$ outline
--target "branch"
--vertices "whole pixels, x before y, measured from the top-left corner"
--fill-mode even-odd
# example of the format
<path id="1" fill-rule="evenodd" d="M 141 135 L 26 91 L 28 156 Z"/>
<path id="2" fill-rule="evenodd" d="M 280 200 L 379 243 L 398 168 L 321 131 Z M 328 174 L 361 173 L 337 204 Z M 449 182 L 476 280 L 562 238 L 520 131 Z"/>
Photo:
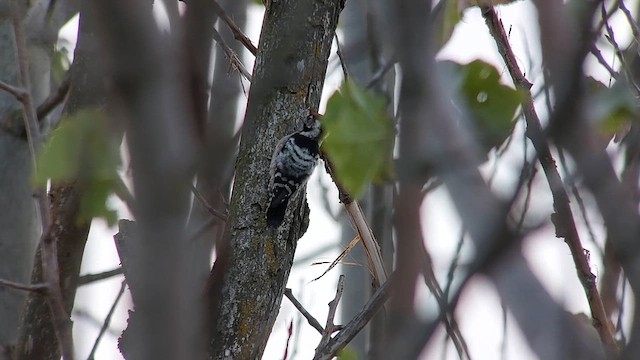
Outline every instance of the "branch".
<path id="1" fill-rule="evenodd" d="M 315 360 L 330 360 L 352 340 L 368 323 L 383 305 L 389 297 L 391 288 L 395 282 L 393 273 L 386 282 L 381 286 L 358 314 L 332 339 L 323 348 L 316 350 Z"/>
<path id="2" fill-rule="evenodd" d="M 103 272 L 95 274 L 88 274 L 80 276 L 78 282 L 78 286 L 85 285 L 94 282 L 107 279 L 111 277 L 123 274 L 123 267 L 118 267 L 118 268 Z"/>
<path id="3" fill-rule="evenodd" d="M 228 46 L 221 36 L 218 31 L 214 27 L 212 35 L 214 39 L 221 47 L 233 67 L 239 71 L 250 83 L 252 78 L 252 77 L 248 70 L 244 66 L 235 51 Z"/>
<path id="4" fill-rule="evenodd" d="M 331 336 L 335 328 L 333 321 L 337 310 L 338 305 L 342 295 L 344 287 L 344 275 L 340 275 L 338 282 L 335 298 L 329 303 L 329 311 L 327 317 L 326 325 L 324 330 L 319 344 L 316 349 L 316 358 L 319 354 L 319 351 L 326 347 L 331 340 Z"/>
<path id="5" fill-rule="evenodd" d="M 45 188 L 38 188 L 36 192 L 42 226 L 41 244 L 42 252 L 42 266 L 44 278 L 49 289 L 47 299 L 52 314 L 53 328 L 64 360 L 70 360 L 74 358 L 74 351 L 70 316 L 66 311 L 60 284 L 57 245 L 53 239 L 48 235 L 51 224 L 49 209 L 49 203 Z M 30 85 L 29 70 L 26 41 L 22 26 L 22 20 L 20 16 L 20 0 L 13 0 L 11 10 L 13 30 L 16 50 L 20 85 L 24 90 L 25 94 L 20 100 L 23 106 L 23 113 L 31 155 L 33 169 L 37 173 L 36 157 L 41 147 L 41 138 L 37 114 L 30 91 Z"/>
<path id="6" fill-rule="evenodd" d="M 518 65 L 501 22 L 493 7 L 483 7 L 481 10 L 487 26 L 493 38 L 517 88 L 525 94 L 522 104 L 527 125 L 526 133 L 533 144 L 540 162 L 544 170 L 554 201 L 554 207 L 555 213 L 552 219 L 556 228 L 556 236 L 564 238 L 570 250 L 578 273 L 578 277 L 588 300 L 593 319 L 593 324 L 597 331 L 603 344 L 613 351 L 617 351 L 612 331 L 597 288 L 595 275 L 591 273 L 590 265 L 578 234 L 569 203 L 569 198 L 564 188 L 563 182 L 557 170 L 546 139 L 543 133 L 530 91 L 531 83 L 525 78 Z"/>
<path id="7" fill-rule="evenodd" d="M 337 188 L 339 193 L 339 200 L 343 203 L 352 223 L 354 226 L 363 244 L 370 268 L 373 274 L 374 285 L 378 287 L 387 281 L 387 274 L 381 252 L 378 243 L 367 222 L 364 214 L 357 201 L 353 200 L 350 195 L 340 183 L 335 175 L 332 163 L 323 151 L 321 156 L 325 164 L 325 169 L 331 177 Z"/>
<path id="8" fill-rule="evenodd" d="M 442 319 L 447 334 L 454 345 L 460 359 L 463 359 L 465 354 L 468 359 L 471 359 L 466 342 L 458 326 L 454 313 L 447 305 L 446 296 L 438 282 L 438 281 L 433 270 L 433 265 L 431 257 L 425 245 L 424 240 L 418 243 L 420 243 L 422 254 L 421 258 L 422 262 L 422 273 L 424 278 L 425 284 L 434 296 L 440 308 L 440 312 L 445 313 L 445 315 Z"/>
<path id="9" fill-rule="evenodd" d="M 21 88 L 16 87 L 2 81 L 0 81 L 0 90 L 3 90 L 15 97 L 18 101 L 22 102 L 24 98 L 27 94 L 25 90 Z"/>
<path id="10" fill-rule="evenodd" d="M 41 284 L 23 284 L 4 279 L 0 279 L 0 286 L 4 286 L 4 287 L 18 290 L 29 291 L 38 293 L 46 295 L 48 291 L 48 285 L 43 283 Z"/>
<path id="11" fill-rule="evenodd" d="M 321 334 L 323 334 L 325 330 L 318 321 L 318 320 L 313 317 L 303 306 L 294 296 L 290 288 L 286 288 L 284 294 L 298 310 L 307 320 L 310 325 L 314 328 Z"/>
<path id="12" fill-rule="evenodd" d="M 603 21 L 607 34 L 605 37 L 610 43 L 613 47 L 617 56 L 620 60 L 622 68 L 624 71 L 631 87 L 632 87 L 636 94 L 636 96 L 640 95 L 640 87 L 635 82 L 635 78 L 631 69 L 624 56 L 623 52 L 620 48 L 615 38 L 615 34 L 611 26 L 608 21 L 608 16 L 606 8 L 604 2 L 601 3 L 601 9 L 603 17 Z"/>
<path id="13" fill-rule="evenodd" d="M 214 216 L 221 220 L 225 222 L 227 221 L 227 215 L 217 210 L 211 206 L 200 192 L 195 186 L 191 185 L 191 188 L 192 192 L 201 205 L 202 206 L 210 213 Z"/>
<path id="14" fill-rule="evenodd" d="M 119 302 L 121 298 L 124 293 L 126 286 L 126 282 L 123 280 L 119 291 L 105 319 L 101 328 L 88 357 L 89 360 L 93 360 L 95 357 L 95 353 L 101 340 L 103 336 L 106 332 L 109 326 L 112 317 Z"/>
<path id="15" fill-rule="evenodd" d="M 595 56 L 598 61 L 610 74 L 614 79 L 618 79 L 619 73 L 610 65 L 607 62 L 604 58 L 601 52 L 594 43 L 590 51 L 594 56 Z"/>
<path id="16" fill-rule="evenodd" d="M 53 92 L 38 106 L 36 110 L 37 114 L 37 118 L 41 120 L 53 110 L 57 106 L 65 99 L 69 91 L 71 83 L 71 70 L 67 71 L 63 80 L 55 92 Z"/>
<path id="17" fill-rule="evenodd" d="M 234 22 L 226 13 L 222 7 L 217 3 L 218 2 L 214 0 L 210 3 L 213 5 L 214 10 L 217 14 L 227 25 L 231 31 L 234 35 L 234 38 L 241 42 L 245 47 L 249 51 L 255 56 L 257 53 L 257 49 L 250 40 Z"/>

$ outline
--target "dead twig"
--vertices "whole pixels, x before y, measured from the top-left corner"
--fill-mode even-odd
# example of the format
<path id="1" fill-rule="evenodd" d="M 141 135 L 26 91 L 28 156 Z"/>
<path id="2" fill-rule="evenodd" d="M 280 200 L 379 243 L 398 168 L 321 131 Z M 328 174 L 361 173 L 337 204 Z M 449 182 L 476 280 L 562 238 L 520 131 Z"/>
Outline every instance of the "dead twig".
<path id="1" fill-rule="evenodd" d="M 220 46 L 224 52 L 230 63 L 233 68 L 238 70 L 250 83 L 252 78 L 252 77 L 248 70 L 245 68 L 240 59 L 233 49 L 230 48 L 223 39 L 219 33 L 214 27 L 212 34 L 214 39 Z"/>
<path id="2" fill-rule="evenodd" d="M 284 294 L 305 318 L 311 326 L 317 330 L 321 334 L 323 334 L 325 330 L 321 325 L 303 306 L 294 296 L 290 288 L 286 288 Z"/>
<path id="3" fill-rule="evenodd" d="M 315 281 L 321 278 L 332 269 L 346 257 L 357 244 L 360 240 L 361 240 L 359 235 L 356 235 L 350 242 L 344 250 L 338 256 L 337 258 L 332 261 L 327 269 L 319 276 L 311 281 Z"/>
<path id="4" fill-rule="evenodd" d="M 115 312 L 116 307 L 125 291 L 126 286 L 126 282 L 123 280 L 119 291 L 104 321 L 97 337 L 94 343 L 91 351 L 87 359 L 89 360 L 93 360 L 99 344 L 102 338 L 106 332 L 109 326 L 112 317 Z"/>
<path id="5" fill-rule="evenodd" d="M 22 102 L 22 99 L 26 96 L 26 92 L 24 89 L 14 86 L 2 81 L 0 81 L 0 90 L 3 90 L 13 96 L 19 101 Z"/>
<path id="6" fill-rule="evenodd" d="M 226 222 L 227 220 L 227 215 L 217 210 L 211 206 L 200 192 L 195 186 L 191 185 L 191 188 L 192 192 L 201 205 L 202 206 L 211 214 L 221 220 Z"/>
<path id="7" fill-rule="evenodd" d="M 217 14 L 227 25 L 233 34 L 235 39 L 241 42 L 249 52 L 251 52 L 255 56 L 257 53 L 257 49 L 255 45 L 251 41 L 226 13 L 222 7 L 216 2 L 218 1 L 213 0 L 212 3 L 214 10 Z"/>
<path id="8" fill-rule="evenodd" d="M 322 334 L 320 342 L 316 350 L 316 356 L 318 355 L 320 350 L 327 346 L 327 345 L 331 339 L 331 335 L 335 329 L 335 326 L 333 322 L 338 306 L 340 300 L 344 289 L 344 275 L 340 275 L 334 299 L 329 303 L 329 311 L 327 317 L 326 325 Z"/>
<path id="9" fill-rule="evenodd" d="M 0 279 L 0 286 L 1 286 L 18 290 L 35 292 L 42 294 L 46 294 L 48 290 L 48 285 L 43 283 L 39 284 L 23 284 L 4 279 Z"/>
<path id="10" fill-rule="evenodd" d="M 373 275 L 374 287 L 378 287 L 387 280 L 387 274 L 381 252 L 375 237 L 368 224 L 365 216 L 357 201 L 353 200 L 346 190 L 339 182 L 334 173 L 333 167 L 331 162 L 323 152 L 321 155 L 325 164 L 325 168 L 338 188 L 340 201 L 343 203 L 353 225 L 362 241 L 368 261 L 370 269 Z"/>
<path id="11" fill-rule="evenodd" d="M 118 267 L 118 268 L 103 272 L 95 274 L 88 274 L 80 276 L 78 282 L 78 286 L 89 284 L 93 282 L 104 280 L 117 275 L 123 274 L 123 267 Z"/>
<path id="12" fill-rule="evenodd" d="M 390 290 L 394 282 L 393 273 L 386 282 L 382 284 L 372 297 L 358 314 L 332 339 L 322 348 L 316 350 L 314 360 L 331 360 L 341 350 L 363 329 L 386 302 L 390 295 Z"/>
<path id="13" fill-rule="evenodd" d="M 64 78 L 62 82 L 56 90 L 56 91 L 51 93 L 36 109 L 37 117 L 41 121 L 55 108 L 65 99 L 69 91 L 71 83 L 71 72 L 69 69 L 66 73 Z"/>

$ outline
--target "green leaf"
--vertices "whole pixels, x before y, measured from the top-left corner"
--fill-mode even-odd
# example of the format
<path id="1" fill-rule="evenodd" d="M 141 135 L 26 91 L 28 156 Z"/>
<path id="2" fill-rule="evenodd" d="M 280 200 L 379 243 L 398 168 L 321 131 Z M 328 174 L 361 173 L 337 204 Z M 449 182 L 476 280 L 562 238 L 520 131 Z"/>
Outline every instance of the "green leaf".
<path id="1" fill-rule="evenodd" d="M 330 158 L 339 181 L 355 199 L 360 196 L 372 181 L 383 181 L 391 177 L 392 152 L 395 133 L 393 122 L 389 117 L 386 110 L 387 104 L 385 99 L 351 82 L 345 82 L 339 91 L 333 94 L 328 102 L 326 112 L 322 119 L 324 131 L 327 135 L 322 147 L 325 152 Z"/>
<path id="2" fill-rule="evenodd" d="M 491 65 L 480 60 L 476 60 L 468 64 L 462 65 L 448 61 L 441 65 L 453 72 L 451 81 L 454 93 L 458 96 L 458 100 L 468 112 L 475 126 L 478 139 L 484 150 L 488 152 L 495 147 L 499 147 L 507 138 L 511 132 L 514 124 L 513 120 L 517 110 L 521 103 L 523 95 L 520 91 L 500 83 L 500 75 L 497 69 Z"/>
<path id="3" fill-rule="evenodd" d="M 587 109 L 585 113 L 589 122 L 595 125 L 605 140 L 604 146 L 613 138 L 620 140 L 628 131 L 632 123 L 640 113 L 637 102 L 632 93 L 628 83 L 623 79 L 617 80 L 611 88 L 609 88 L 600 82 L 591 77 L 586 78 L 587 88 Z"/>
<path id="4" fill-rule="evenodd" d="M 119 143 L 110 130 L 105 118 L 101 112 L 85 110 L 63 119 L 59 127 L 53 132 L 40 153 L 37 160 L 37 170 L 33 178 L 33 183 L 37 186 L 46 186 L 48 179 L 55 183 L 68 182 L 76 182 L 82 189 L 83 196 L 81 200 L 79 221 L 89 221 L 94 217 L 103 217 L 111 224 L 115 223 L 115 212 L 107 206 L 107 199 L 115 190 L 119 180 L 117 170 L 120 164 Z"/>
<path id="5" fill-rule="evenodd" d="M 347 345 L 346 347 L 341 350 L 338 354 L 338 359 L 341 360 L 358 360 L 358 357 L 357 352 Z"/>
<path id="6" fill-rule="evenodd" d="M 461 21 L 463 8 L 461 10 L 458 6 L 458 1 L 449 0 L 445 0 L 437 4 L 435 10 L 434 27 L 435 43 L 438 49 L 442 48 L 450 39 L 454 31 L 457 24 Z"/>

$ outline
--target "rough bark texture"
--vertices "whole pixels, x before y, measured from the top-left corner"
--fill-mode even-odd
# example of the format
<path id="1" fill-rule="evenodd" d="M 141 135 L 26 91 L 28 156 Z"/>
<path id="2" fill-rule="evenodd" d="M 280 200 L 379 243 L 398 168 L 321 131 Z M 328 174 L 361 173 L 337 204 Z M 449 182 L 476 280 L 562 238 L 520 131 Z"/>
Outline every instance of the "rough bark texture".
<path id="1" fill-rule="evenodd" d="M 66 309 L 70 313 L 74 303 L 79 272 L 90 225 L 78 223 L 79 205 L 82 192 L 78 184 L 53 184 L 50 192 L 52 225 L 47 236 L 57 243 L 61 286 Z M 72 86 L 63 114 L 70 115 L 82 109 L 97 107 L 104 103 L 104 96 L 100 85 L 103 81 L 96 69 L 95 46 L 90 16 L 87 16 L 87 5 L 83 5 L 80 24 L 78 43 L 75 51 Z M 60 353 L 52 324 L 50 311 L 45 297 L 30 292 L 22 318 L 18 346 L 16 350 L 16 359 L 60 359 Z M 39 249 L 35 256 L 34 269 L 31 276 L 31 283 L 43 283 L 41 255 Z"/>
<path id="2" fill-rule="evenodd" d="M 209 356 L 213 359 L 257 359 L 261 357 L 279 308 L 292 263 L 297 241 L 306 229 L 308 209 L 302 195 L 291 201 L 284 223 L 276 230 L 266 228 L 265 215 L 268 199 L 267 188 L 270 157 L 279 138 L 293 131 L 298 121 L 308 114 L 308 110 L 316 110 L 319 103 L 332 41 L 339 14 L 344 4 L 342 0 L 316 1 L 302 1 L 289 0 L 267 3 L 259 49 L 256 60 L 241 144 L 236 167 L 236 177 L 228 221 L 220 254 L 213 269 L 208 294 L 211 302 L 212 330 Z"/>
<path id="3" fill-rule="evenodd" d="M 39 230 L 33 195 L 29 179 L 31 175 L 31 156 L 25 134 L 24 122 L 18 110 L 21 105 L 8 93 L 0 90 L 0 160 L 0 227 L 0 278 L 21 283 L 28 283 L 33 264 L 33 258 L 39 237 Z M 46 97 L 49 90 L 49 82 L 52 46 L 56 38 L 43 27 L 44 7 L 48 4 L 48 0 L 39 0 L 31 3 L 24 17 L 28 51 L 31 55 L 29 59 L 32 97 L 37 105 Z M 3 352 L 14 346 L 17 340 L 20 315 L 26 296 L 24 291 L 0 287 L 0 360 L 3 356 Z M 17 69 L 18 69 L 8 3 L 4 13 L 0 13 L 0 67 L 3 81 L 13 85 L 18 85 Z M 51 26 L 56 26 L 55 21 Z"/>

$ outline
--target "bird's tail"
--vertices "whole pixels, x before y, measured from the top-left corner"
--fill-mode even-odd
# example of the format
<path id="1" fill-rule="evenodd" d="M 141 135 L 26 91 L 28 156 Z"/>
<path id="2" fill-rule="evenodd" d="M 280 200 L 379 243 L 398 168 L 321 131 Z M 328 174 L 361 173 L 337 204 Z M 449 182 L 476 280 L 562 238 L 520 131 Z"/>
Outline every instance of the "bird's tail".
<path id="1" fill-rule="evenodd" d="M 280 202 L 277 204 L 271 204 L 268 209 L 266 214 L 266 218 L 267 226 L 276 228 L 280 226 L 284 219 L 288 201 L 288 200 Z"/>

